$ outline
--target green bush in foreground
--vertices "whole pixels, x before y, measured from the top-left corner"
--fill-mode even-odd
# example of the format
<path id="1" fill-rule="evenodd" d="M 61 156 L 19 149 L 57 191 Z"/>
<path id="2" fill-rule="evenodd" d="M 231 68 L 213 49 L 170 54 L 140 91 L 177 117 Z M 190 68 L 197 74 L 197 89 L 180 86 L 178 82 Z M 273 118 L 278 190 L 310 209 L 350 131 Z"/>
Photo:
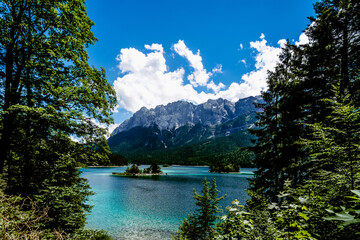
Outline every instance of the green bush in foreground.
<path id="1" fill-rule="evenodd" d="M 44 222 L 49 221 L 49 216 L 48 214 L 49 208 L 42 209 L 38 203 L 28 198 L 23 198 L 19 196 L 12 196 L 6 195 L 0 190 L 0 237 L 3 239 L 11 239 L 15 240 L 28 239 L 58 239 L 91 240 L 108 240 L 112 239 L 104 230 L 81 229 L 70 234 L 63 231 L 59 231 L 55 229 L 48 229 L 44 228 Z"/>

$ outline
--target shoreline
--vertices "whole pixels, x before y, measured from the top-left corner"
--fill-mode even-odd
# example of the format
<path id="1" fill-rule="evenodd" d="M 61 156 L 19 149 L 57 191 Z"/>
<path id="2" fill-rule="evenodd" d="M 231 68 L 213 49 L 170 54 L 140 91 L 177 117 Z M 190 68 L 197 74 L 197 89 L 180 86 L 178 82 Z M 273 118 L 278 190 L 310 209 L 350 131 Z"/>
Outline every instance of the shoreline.
<path id="1" fill-rule="evenodd" d="M 157 174 L 147 174 L 137 175 L 127 174 L 127 175 L 119 173 L 112 173 L 112 175 L 123 176 L 161 176 L 168 175 L 167 173 Z M 108 168 L 127 167 L 132 165 L 130 163 L 129 165 L 115 166 L 95 166 L 79 167 L 75 167 L 78 169 L 85 168 L 83 169 L 90 168 Z M 239 172 L 209 172 L 211 173 L 230 174 L 250 175 L 254 175 L 254 172 L 241 172 L 242 167 Z M 210 167 L 206 165 L 178 165 L 174 164 L 167 167 L 162 167 L 165 168 L 171 168 L 172 166 L 177 167 Z M 145 164 L 143 165 L 147 165 L 149 164 Z M 163 165 L 158 165 L 161 166 Z"/>
<path id="2" fill-rule="evenodd" d="M 166 173 L 135 173 L 137 174 L 133 173 L 134 174 L 130 173 L 124 173 L 112 172 L 112 175 L 119 176 L 128 176 L 132 177 L 133 176 L 137 177 L 150 176 L 163 176 L 168 174 Z"/>

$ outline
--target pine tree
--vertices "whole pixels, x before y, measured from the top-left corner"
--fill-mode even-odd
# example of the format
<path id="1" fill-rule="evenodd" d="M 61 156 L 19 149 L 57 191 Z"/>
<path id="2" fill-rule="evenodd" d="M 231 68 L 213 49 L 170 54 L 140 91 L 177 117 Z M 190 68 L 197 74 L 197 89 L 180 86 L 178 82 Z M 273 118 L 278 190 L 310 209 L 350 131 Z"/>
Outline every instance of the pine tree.
<path id="1" fill-rule="evenodd" d="M 303 159 L 304 155 L 300 144 L 297 143 L 302 131 L 302 126 L 297 122 L 302 118 L 301 103 L 303 102 L 299 93 L 300 79 L 295 73 L 300 71 L 298 62 L 300 58 L 301 49 L 288 43 L 285 47 L 280 57 L 281 62 L 277 66 L 274 71 L 268 73 L 268 90 L 262 93 L 264 103 L 257 105 L 262 110 L 258 114 L 257 128 L 248 130 L 257 137 L 254 141 L 255 145 L 253 149 L 257 155 L 256 161 L 258 169 L 252 184 L 251 190 L 263 192 L 268 200 L 274 201 L 278 201 L 277 195 L 282 189 L 283 184 L 286 179 L 290 179 L 295 186 L 299 183 L 304 176 L 300 174 L 302 168 L 304 164 Z"/>
<path id="2" fill-rule="evenodd" d="M 327 124 L 327 118 L 332 112 L 329 102 L 323 99 L 339 99 L 349 95 L 349 99 L 357 106 L 359 102 L 358 92 L 359 80 L 359 58 L 360 54 L 359 27 L 359 2 L 346 0 L 338 1 L 325 0 L 315 4 L 316 17 L 311 18 L 312 24 L 304 31 L 310 40 L 308 44 L 297 46 L 288 43 L 280 57 L 280 61 L 275 70 L 268 75 L 268 90 L 262 94 L 264 100 L 263 111 L 259 113 L 258 129 L 250 130 L 257 136 L 254 149 L 257 154 L 258 171 L 252 185 L 253 190 L 261 189 L 269 200 L 278 201 L 277 195 L 286 179 L 291 180 L 295 187 L 311 176 L 312 162 L 307 151 L 299 144 L 300 139 L 309 139 L 313 137 L 309 124 L 321 123 Z"/>
<path id="3" fill-rule="evenodd" d="M 194 198 L 198 207 L 195 213 L 189 215 L 187 219 L 185 219 L 179 227 L 177 234 L 173 239 L 207 240 L 214 239 L 216 234 L 215 229 L 215 221 L 220 217 L 217 215 L 222 209 L 218 206 L 219 202 L 226 196 L 217 197 L 219 192 L 216 187 L 216 183 L 215 178 L 209 188 L 209 183 L 205 178 L 203 182 L 203 186 L 202 195 L 198 194 L 194 189 Z"/>

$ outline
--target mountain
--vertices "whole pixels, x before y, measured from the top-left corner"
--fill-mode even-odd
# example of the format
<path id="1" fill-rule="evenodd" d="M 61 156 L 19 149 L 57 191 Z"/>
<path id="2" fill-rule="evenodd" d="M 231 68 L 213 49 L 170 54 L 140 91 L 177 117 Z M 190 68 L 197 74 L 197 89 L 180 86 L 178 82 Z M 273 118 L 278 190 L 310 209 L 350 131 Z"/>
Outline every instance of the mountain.
<path id="1" fill-rule="evenodd" d="M 133 161 L 135 159 L 140 162 L 144 161 L 147 162 L 161 159 L 166 162 L 181 164 L 178 162 L 183 160 L 187 163 L 192 163 L 200 158 L 213 156 L 217 154 L 227 153 L 235 151 L 240 147 L 249 146 L 251 137 L 246 130 L 253 125 L 257 109 L 255 108 L 254 103 L 263 101 L 260 97 L 249 97 L 241 99 L 234 103 L 225 99 L 209 100 L 205 103 L 197 105 L 184 101 L 180 101 L 158 106 L 153 109 L 142 108 L 138 111 L 129 119 L 125 121 L 117 128 L 113 131 L 112 135 L 109 139 L 109 145 L 112 152 L 121 154 Z M 175 162 L 168 159 L 178 159 Z M 189 147 L 193 150 L 189 152 Z"/>
<path id="2" fill-rule="evenodd" d="M 199 123 L 206 126 L 214 126 L 235 118 L 240 115 L 256 111 L 256 109 L 253 104 L 254 102 L 258 102 L 262 99 L 259 97 L 250 97 L 238 100 L 236 103 L 220 98 L 216 100 L 209 100 L 205 103 L 197 105 L 184 101 L 179 101 L 171 103 L 165 106 L 164 105 L 160 105 L 153 109 L 142 108 L 133 115 L 130 119 L 126 120 L 118 127 L 113 131 L 112 135 L 129 130 L 135 127 L 150 127 L 156 124 L 160 130 L 173 130 L 185 125 L 194 125 Z"/>

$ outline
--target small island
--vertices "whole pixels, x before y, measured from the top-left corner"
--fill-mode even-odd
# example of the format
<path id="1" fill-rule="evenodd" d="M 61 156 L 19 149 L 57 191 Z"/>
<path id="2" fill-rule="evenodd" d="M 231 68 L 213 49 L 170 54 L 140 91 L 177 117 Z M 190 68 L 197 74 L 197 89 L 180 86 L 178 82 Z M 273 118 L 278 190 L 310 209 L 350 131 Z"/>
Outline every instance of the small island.
<path id="1" fill-rule="evenodd" d="M 121 173 L 115 172 L 112 173 L 112 175 L 121 176 L 155 176 L 166 175 L 166 174 L 162 172 L 161 168 L 157 164 L 153 164 L 149 167 L 142 170 L 136 165 L 134 164 L 130 167 L 126 168 L 125 172 Z"/>

